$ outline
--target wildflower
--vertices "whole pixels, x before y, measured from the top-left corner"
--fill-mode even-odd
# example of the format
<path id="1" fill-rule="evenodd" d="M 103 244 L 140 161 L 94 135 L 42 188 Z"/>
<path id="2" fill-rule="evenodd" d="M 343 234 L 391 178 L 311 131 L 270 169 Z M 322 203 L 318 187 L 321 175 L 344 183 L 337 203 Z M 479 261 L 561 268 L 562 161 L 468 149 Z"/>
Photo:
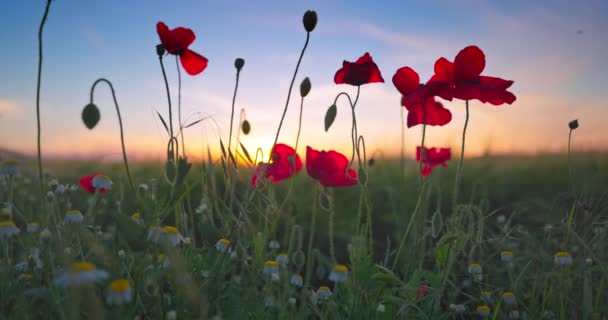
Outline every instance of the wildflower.
<path id="1" fill-rule="evenodd" d="M 136 212 L 131 215 L 131 217 L 132 221 L 138 224 L 143 225 L 144 222 L 142 216 L 141 218 L 141 214 L 138 212 Z"/>
<path id="2" fill-rule="evenodd" d="M 97 173 L 81 177 L 79 182 L 82 189 L 90 193 L 94 193 L 97 189 L 101 193 L 106 193 L 109 189 L 112 182 L 108 176 L 101 173 Z"/>
<path id="3" fill-rule="evenodd" d="M 509 315 L 509 319 L 520 319 L 520 314 L 519 310 L 515 309 L 514 309 L 510 311 Z"/>
<path id="4" fill-rule="evenodd" d="M 337 71 L 334 77 L 334 82 L 337 84 L 347 84 L 355 86 L 359 86 L 365 84 L 381 82 L 382 84 L 384 80 L 378 67 L 373 60 L 369 53 L 366 53 L 355 62 L 343 61 L 343 67 Z"/>
<path id="5" fill-rule="evenodd" d="M 20 171 L 19 168 L 18 163 L 19 162 L 10 160 L 2 163 L 1 170 L 2 175 L 5 175 L 10 177 L 18 175 Z"/>
<path id="6" fill-rule="evenodd" d="M 163 228 L 165 236 L 165 237 L 170 245 L 174 247 L 180 243 L 183 242 L 184 238 L 183 237 L 179 232 L 177 228 L 172 226 L 164 226 Z"/>
<path id="7" fill-rule="evenodd" d="M 54 199 L 55 195 L 52 191 L 48 191 L 46 194 L 47 199 L 50 201 L 50 200 Z"/>
<path id="8" fill-rule="evenodd" d="M 42 230 L 39 235 L 41 239 L 46 240 L 44 239 L 49 239 L 51 237 L 51 233 L 49 229 L 47 228 L 46 228 Z"/>
<path id="9" fill-rule="evenodd" d="M 228 251 L 231 241 L 223 238 L 216 242 L 215 247 L 218 251 L 224 253 Z"/>
<path id="10" fill-rule="evenodd" d="M 190 29 L 182 27 L 178 27 L 174 29 L 169 29 L 167 25 L 162 22 L 157 22 L 157 32 L 162 44 L 169 54 L 179 55 L 180 61 L 183 67 L 189 75 L 196 75 L 205 70 L 208 64 L 208 59 L 201 55 L 193 51 L 188 48 L 196 38 L 194 32 Z"/>
<path id="11" fill-rule="evenodd" d="M 289 258 L 287 254 L 285 253 L 280 253 L 282 254 L 278 254 L 276 260 L 280 265 L 287 265 L 289 262 Z"/>
<path id="12" fill-rule="evenodd" d="M 513 305 L 516 303 L 516 299 L 513 293 L 509 291 L 507 291 L 502 294 L 503 301 L 504 301 L 506 305 Z"/>
<path id="13" fill-rule="evenodd" d="M 428 294 L 429 290 L 429 287 L 423 282 L 421 282 L 418 287 L 416 291 L 416 300 L 418 300 Z"/>
<path id="14" fill-rule="evenodd" d="M 97 269 L 95 265 L 89 262 L 75 262 L 70 266 L 69 270 L 63 272 L 55 278 L 54 283 L 59 286 L 64 287 L 83 287 L 107 279 L 109 275 L 106 271 Z"/>
<path id="15" fill-rule="evenodd" d="M 23 273 L 19 275 L 18 279 L 21 280 L 29 281 L 33 279 L 33 275 L 30 273 Z"/>
<path id="16" fill-rule="evenodd" d="M 422 176 L 427 176 L 431 174 L 434 167 L 440 166 L 447 167 L 447 161 L 449 161 L 451 157 L 451 152 L 450 148 L 425 148 L 421 155 L 421 147 L 417 147 L 416 152 L 416 160 L 420 162 L 422 158 L 422 164 L 423 164 L 421 172 Z"/>
<path id="17" fill-rule="evenodd" d="M 147 192 L 149 190 L 149 186 L 147 184 L 143 183 L 138 186 L 139 190 L 143 192 Z"/>
<path id="18" fill-rule="evenodd" d="M 324 186 L 329 187 L 350 186 L 358 184 L 357 173 L 352 169 L 347 169 L 350 161 L 342 154 L 332 150 L 328 151 L 323 150 L 319 151 L 307 146 L 306 160 L 306 168 L 310 177 L 319 181 Z"/>
<path id="19" fill-rule="evenodd" d="M 462 304 L 450 304 L 449 307 L 451 310 L 457 313 L 464 313 L 466 310 L 466 306 Z"/>
<path id="20" fill-rule="evenodd" d="M 495 77 L 481 76 L 481 72 L 485 69 L 485 55 L 481 49 L 475 46 L 468 46 L 460 51 L 456 56 L 453 63 L 443 57 L 437 60 L 435 64 L 435 74 L 429 82 L 440 81 L 450 83 L 450 89 L 440 95 L 443 98 L 454 98 L 464 100 L 471 100 L 476 99 L 483 103 L 489 103 L 495 105 L 500 105 L 505 103 L 512 104 L 516 99 L 515 95 L 507 90 L 514 82 Z"/>
<path id="21" fill-rule="evenodd" d="M 473 263 L 468 266 L 468 273 L 471 274 L 476 281 L 481 281 L 483 277 L 482 273 L 482 269 L 479 263 Z"/>
<path id="22" fill-rule="evenodd" d="M 328 286 L 320 286 L 317 292 L 318 296 L 325 300 L 327 300 L 332 296 L 332 292 Z"/>
<path id="23" fill-rule="evenodd" d="M 385 309 L 385 305 L 381 303 L 379 303 L 376 309 L 377 312 L 384 313 L 386 308 Z"/>
<path id="24" fill-rule="evenodd" d="M 571 265 L 573 261 L 571 254 L 568 252 L 560 252 L 562 251 L 555 253 L 554 257 L 554 261 L 555 265 Z"/>
<path id="25" fill-rule="evenodd" d="M 294 285 L 298 287 L 302 287 L 303 283 L 303 278 L 302 276 L 298 274 L 293 274 L 290 280 L 290 284 Z"/>
<path id="26" fill-rule="evenodd" d="M 82 222 L 84 218 L 82 214 L 79 210 L 69 210 L 65 215 L 64 219 L 64 223 L 71 224 L 76 223 L 80 223 Z"/>
<path id="27" fill-rule="evenodd" d="M 277 183 L 293 176 L 299 172 L 302 168 L 302 163 L 300 157 L 293 148 L 285 144 L 279 143 L 274 146 L 269 163 L 259 163 L 255 171 L 251 181 L 251 186 L 256 186 L 259 178 L 263 176 L 264 178 L 268 179 L 273 183 Z"/>
<path id="28" fill-rule="evenodd" d="M 489 307 L 486 305 L 481 305 L 476 308 L 477 313 L 482 317 L 488 317 L 490 313 L 490 307 Z"/>
<path id="29" fill-rule="evenodd" d="M 270 275 L 278 272 L 278 262 L 276 261 L 269 261 L 271 260 L 264 262 L 263 273 L 263 274 L 268 275 Z"/>
<path id="30" fill-rule="evenodd" d="M 435 100 L 435 96 L 440 94 L 449 88 L 449 84 L 441 81 L 430 82 L 425 85 L 420 83 L 419 74 L 409 67 L 401 67 L 395 74 L 392 79 L 393 83 L 396 88 L 402 95 L 401 104 L 408 110 L 407 123 L 408 128 L 412 127 L 419 124 L 424 124 L 434 126 L 442 126 L 448 124 L 452 118 L 452 114 L 448 109 L 444 108 L 442 103 Z M 452 98 L 447 97 L 449 101 Z"/>
<path id="31" fill-rule="evenodd" d="M 268 248 L 272 250 L 274 249 L 278 249 L 280 248 L 280 244 L 279 242 L 275 240 L 271 240 L 268 245 Z"/>
<path id="32" fill-rule="evenodd" d="M 164 230 L 159 227 L 153 226 L 148 229 L 148 231 L 146 239 L 152 242 L 156 243 L 160 243 L 161 240 L 164 232 Z"/>
<path id="33" fill-rule="evenodd" d="M 125 251 L 121 249 L 121 251 L 120 249 L 117 253 L 120 258 L 124 258 L 126 257 L 126 253 Z"/>
<path id="34" fill-rule="evenodd" d="M 342 264 L 337 264 L 330 274 L 329 276 L 329 280 L 333 282 L 342 282 L 346 281 L 348 274 L 349 270 L 348 270 L 347 266 L 346 266 Z"/>
<path id="35" fill-rule="evenodd" d="M 12 220 L 6 220 L 4 221 L 0 221 L 0 239 L 7 239 L 12 237 L 20 233 L 20 230 L 15 224 Z"/>
<path id="36" fill-rule="evenodd" d="M 130 303 L 133 297 L 133 293 L 132 289 L 128 280 L 124 279 L 118 279 L 111 282 L 107 290 L 106 295 L 106 302 L 111 305 L 117 305 L 121 304 Z"/>
<path id="37" fill-rule="evenodd" d="M 501 259 L 503 262 L 511 262 L 513 259 L 513 255 L 512 251 L 508 251 L 509 250 L 505 251 L 501 251 L 500 253 Z"/>
<path id="38" fill-rule="evenodd" d="M 64 194 L 67 189 L 67 186 L 62 184 L 58 184 L 55 188 L 54 193 L 58 195 Z"/>

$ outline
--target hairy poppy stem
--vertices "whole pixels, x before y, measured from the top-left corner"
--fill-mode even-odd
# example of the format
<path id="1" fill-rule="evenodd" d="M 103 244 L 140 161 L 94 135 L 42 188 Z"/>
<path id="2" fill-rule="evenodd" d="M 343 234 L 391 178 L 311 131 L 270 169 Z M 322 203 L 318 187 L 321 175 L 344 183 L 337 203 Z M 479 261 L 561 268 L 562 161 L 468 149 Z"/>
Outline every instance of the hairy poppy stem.
<path id="1" fill-rule="evenodd" d="M 44 191 L 43 172 L 42 168 L 41 147 L 41 131 L 40 108 L 40 102 L 41 80 L 42 75 L 43 53 L 43 48 L 42 39 L 44 26 L 46 22 L 52 0 L 47 0 L 47 2 L 42 20 L 41 21 L 38 34 L 38 55 L 39 57 L 37 75 L 36 102 L 37 130 L 37 158 L 39 181 L 39 190 L 41 199 L 45 198 L 44 197 Z"/>
<path id="2" fill-rule="evenodd" d="M 111 82 L 104 78 L 98 78 L 94 83 L 91 88 L 90 95 L 90 103 L 93 104 L 93 97 L 95 88 L 99 83 L 103 82 L 107 84 L 110 88 L 112 97 L 114 102 L 117 113 L 119 123 L 121 144 L 124 164 L 129 184 L 132 190 L 136 190 L 130 173 L 126 151 L 124 139 L 124 133 L 122 119 L 114 88 Z"/>
<path id="3" fill-rule="evenodd" d="M 426 156 L 427 158 L 428 156 L 424 149 L 425 136 L 426 132 L 426 114 L 424 106 L 424 100 L 423 103 L 423 109 L 422 107 L 423 116 L 421 145 L 420 156 L 419 170 L 419 174 L 418 176 L 420 192 L 421 194 L 422 188 L 422 172 L 423 162 Z"/>
<path id="4" fill-rule="evenodd" d="M 231 150 L 232 135 L 233 129 L 233 121 L 234 117 L 235 103 L 238 87 L 239 81 L 239 77 L 241 69 L 237 69 L 236 76 L 236 80 L 235 87 L 232 100 L 232 104 L 230 122 L 229 140 L 228 143 L 228 151 L 230 154 Z M 237 150 L 238 152 L 238 145 L 234 144 Z M 240 124 L 239 127 L 240 129 Z"/>
<path id="5" fill-rule="evenodd" d="M 185 143 L 184 138 L 183 125 L 181 113 L 181 72 L 178 59 L 178 55 L 175 56 L 176 60 L 176 63 L 178 79 L 178 113 L 179 129 L 180 127 L 179 133 L 181 137 L 181 145 L 182 155 L 185 159 L 186 156 L 185 151 Z"/>
<path id="6" fill-rule="evenodd" d="M 172 120 L 172 107 L 169 86 L 163 61 L 162 56 L 159 56 L 159 60 L 165 84 L 167 95 L 168 104 L 169 112 L 169 121 L 170 135 L 172 139 L 174 136 Z M 174 160 L 176 159 L 172 159 L 170 160 Z"/>
<path id="7" fill-rule="evenodd" d="M 300 65 L 304 54 L 309 42 L 310 36 L 310 32 L 307 32 L 306 39 L 305 43 L 300 54 L 290 85 L 283 113 L 276 133 L 275 139 L 270 152 L 270 157 L 272 157 L 273 152 L 278 140 L 279 135 L 287 112 L 291 94 L 293 87 L 298 71 Z"/>
<path id="8" fill-rule="evenodd" d="M 469 101 L 467 100 L 465 101 L 466 111 L 466 115 L 465 122 L 463 130 L 462 139 L 461 151 L 459 164 L 457 170 L 454 187 L 453 202 L 454 211 L 457 205 L 457 203 L 459 187 L 459 181 L 463 160 L 464 156 L 465 144 L 466 132 L 469 119 Z"/>

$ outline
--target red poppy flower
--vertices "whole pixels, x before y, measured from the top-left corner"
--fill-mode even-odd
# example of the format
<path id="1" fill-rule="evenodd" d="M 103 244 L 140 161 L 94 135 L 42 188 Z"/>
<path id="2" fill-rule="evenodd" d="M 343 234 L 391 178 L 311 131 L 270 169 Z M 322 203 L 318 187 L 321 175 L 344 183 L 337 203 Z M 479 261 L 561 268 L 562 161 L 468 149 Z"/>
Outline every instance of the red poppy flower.
<path id="1" fill-rule="evenodd" d="M 416 291 L 416 300 L 418 300 L 428 294 L 429 290 L 429 287 L 423 282 L 422 281 Z"/>
<path id="2" fill-rule="evenodd" d="M 82 189 L 90 193 L 95 193 L 96 188 L 93 184 L 93 181 L 96 176 L 104 176 L 105 178 L 105 175 L 101 173 L 94 173 L 96 174 L 88 175 L 81 177 L 79 182 Z M 105 188 L 99 188 L 99 192 L 101 193 L 105 193 L 109 190 Z"/>
<path id="3" fill-rule="evenodd" d="M 471 100 L 476 99 L 484 103 L 490 103 L 494 105 L 500 105 L 505 103 L 512 104 L 516 99 L 515 95 L 507 90 L 514 82 L 500 78 L 485 76 L 480 76 L 485 67 L 485 55 L 481 49 L 475 46 L 469 46 L 460 51 L 455 58 L 453 63 L 443 57 L 437 60 L 434 68 L 435 74 L 431 79 L 431 81 L 447 82 L 451 84 L 450 90 L 443 93 L 441 97 L 451 97 L 463 100 Z"/>
<path id="4" fill-rule="evenodd" d="M 188 74 L 192 75 L 196 75 L 202 72 L 207 67 L 208 59 L 188 48 L 196 38 L 195 35 L 191 29 L 180 27 L 174 29 L 170 29 L 162 22 L 157 22 L 157 32 L 161 41 L 168 53 L 178 55 L 180 58 L 181 64 Z"/>
<path id="5" fill-rule="evenodd" d="M 402 95 L 402 104 L 408 111 L 407 124 L 408 128 L 423 123 L 434 126 L 442 126 L 450 122 L 452 118 L 451 112 L 443 106 L 440 102 L 436 101 L 434 97 L 441 94 L 448 89 L 449 84 L 444 82 L 438 81 L 431 82 L 424 85 L 419 83 L 419 76 L 414 70 L 409 67 L 401 67 L 395 74 L 392 79 L 393 83 L 397 89 Z"/>
<path id="6" fill-rule="evenodd" d="M 336 84 L 347 84 L 355 86 L 371 83 L 384 82 L 384 80 L 378 67 L 374 62 L 371 56 L 367 52 L 355 62 L 343 61 L 343 67 L 336 72 L 334 79 Z"/>
<path id="7" fill-rule="evenodd" d="M 432 172 L 433 168 L 440 165 L 447 168 L 447 163 L 451 158 L 451 148 L 425 148 L 422 157 L 422 164 L 423 164 L 421 172 L 422 176 L 429 176 Z M 416 160 L 421 162 L 421 148 L 417 146 L 416 153 Z"/>
<path id="8" fill-rule="evenodd" d="M 256 186 L 259 178 L 263 176 L 268 179 L 273 183 L 275 183 L 293 176 L 302 169 L 302 163 L 300 158 L 292 147 L 280 143 L 275 145 L 271 158 L 270 163 L 259 163 L 255 171 L 251 181 L 251 186 Z M 293 161 L 295 156 L 295 164 Z"/>
<path id="9" fill-rule="evenodd" d="M 306 168 L 309 175 L 313 178 L 320 181 L 321 185 L 328 187 L 335 187 L 356 185 L 358 183 L 357 174 L 352 168 L 347 170 L 349 163 L 348 159 L 342 154 L 332 150 L 328 151 L 319 151 L 308 146 L 306 156 Z"/>

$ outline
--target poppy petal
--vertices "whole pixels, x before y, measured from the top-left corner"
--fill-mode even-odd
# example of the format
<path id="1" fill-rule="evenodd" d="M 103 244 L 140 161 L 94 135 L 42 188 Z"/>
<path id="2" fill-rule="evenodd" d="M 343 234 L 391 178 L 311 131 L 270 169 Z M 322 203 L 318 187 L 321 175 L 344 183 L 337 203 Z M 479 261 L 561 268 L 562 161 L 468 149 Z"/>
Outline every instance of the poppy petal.
<path id="1" fill-rule="evenodd" d="M 178 27 L 174 29 L 169 29 L 167 25 L 162 22 L 157 22 L 157 32 L 162 43 L 170 54 L 179 54 L 183 50 L 187 49 L 192 43 L 196 38 L 194 32 L 190 29 L 182 27 Z"/>
<path id="2" fill-rule="evenodd" d="M 384 82 L 384 80 L 377 65 L 373 61 L 368 52 L 355 62 L 343 61 L 343 67 L 337 71 L 334 77 L 334 82 L 337 84 L 347 84 L 355 86 L 359 86 L 364 84 L 380 82 Z"/>
<path id="3" fill-rule="evenodd" d="M 424 110 L 423 109 L 422 104 L 417 104 L 410 107 L 405 106 L 408 110 L 407 124 L 408 128 L 415 126 L 424 122 L 428 125 L 435 126 L 442 126 L 447 124 L 451 121 L 452 117 L 450 110 L 444 108 L 441 102 L 435 101 L 433 97 L 425 99 Z"/>
<path id="4" fill-rule="evenodd" d="M 412 68 L 408 67 L 403 67 L 398 69 L 394 75 L 392 81 L 397 90 L 403 95 L 406 95 L 418 89 L 420 85 L 420 81 L 419 76 Z"/>
<path id="5" fill-rule="evenodd" d="M 454 64 L 445 58 L 441 57 L 435 62 L 434 69 L 435 75 L 431 79 L 431 80 L 453 83 L 454 81 Z"/>
<path id="6" fill-rule="evenodd" d="M 454 67 L 453 69 L 455 82 L 472 81 L 476 79 L 481 73 L 485 67 L 485 55 L 481 49 L 476 46 L 469 46 L 460 51 L 456 57 L 454 61 Z"/>
<path id="7" fill-rule="evenodd" d="M 189 75 L 196 75 L 202 72 L 206 68 L 208 63 L 208 59 L 189 49 L 185 49 L 180 55 L 180 60 L 183 67 Z"/>

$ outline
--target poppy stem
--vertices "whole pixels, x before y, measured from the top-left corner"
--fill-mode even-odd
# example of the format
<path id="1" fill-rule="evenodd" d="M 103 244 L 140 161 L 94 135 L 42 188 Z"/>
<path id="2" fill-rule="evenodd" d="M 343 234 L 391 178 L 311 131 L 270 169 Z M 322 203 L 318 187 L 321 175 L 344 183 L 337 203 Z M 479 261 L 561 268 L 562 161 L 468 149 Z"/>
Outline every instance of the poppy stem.
<path id="1" fill-rule="evenodd" d="M 233 123 L 235 106 L 235 102 L 238 88 L 240 71 L 241 69 L 237 68 L 236 76 L 236 80 L 235 87 L 232 100 L 232 106 L 231 110 L 230 127 L 229 136 L 228 147 L 228 151 L 230 154 L 231 150 L 232 135 L 233 129 Z M 235 145 L 235 146 L 238 152 L 238 145 Z M 240 129 L 240 124 L 239 127 Z"/>
<path id="2" fill-rule="evenodd" d="M 405 180 L 405 135 L 404 114 L 404 108 L 403 106 L 400 110 L 401 124 L 401 172 L 402 180 Z"/>
<path id="3" fill-rule="evenodd" d="M 459 188 L 459 180 L 464 156 L 465 144 L 466 132 L 468 124 L 469 118 L 469 100 L 465 100 L 466 113 L 465 122 L 463 130 L 461 150 L 459 164 L 457 170 L 454 187 L 453 202 L 454 210 L 457 205 L 458 194 Z"/>
<path id="4" fill-rule="evenodd" d="M 40 102 L 41 80 L 42 75 L 43 53 L 42 37 L 43 33 L 43 29 L 47 19 L 50 7 L 52 0 L 47 0 L 47 2 L 43 16 L 40 25 L 38 35 L 38 46 L 39 44 L 38 53 L 39 59 L 38 63 L 38 67 L 36 95 L 36 105 L 37 127 L 37 158 L 39 181 L 39 190 L 41 199 L 45 198 L 44 197 L 44 193 L 43 172 L 42 168 L 41 147 L 41 131 L 40 108 Z"/>
<path id="5" fill-rule="evenodd" d="M 576 202 L 576 193 L 574 179 L 572 166 L 571 159 L 571 141 L 573 129 L 570 129 L 568 139 L 568 161 L 569 177 L 573 195 Z"/>
<path id="6" fill-rule="evenodd" d="M 114 88 L 111 82 L 104 78 L 98 78 L 93 84 L 91 88 L 90 95 L 90 103 L 93 104 L 94 91 L 97 84 L 103 82 L 107 84 L 110 88 L 112 97 L 114 102 L 117 113 L 119 123 L 121 144 L 122 150 L 123 160 L 129 184 L 132 190 L 136 190 L 130 173 L 126 151 L 124 139 L 124 133 L 122 119 Z"/>
<path id="7" fill-rule="evenodd" d="M 423 163 L 428 156 L 425 151 L 424 146 L 426 130 L 426 114 L 424 106 L 424 100 L 423 102 L 423 106 L 422 110 L 423 116 L 422 129 L 421 148 L 420 153 L 419 174 L 418 176 L 420 192 L 421 192 L 422 188 L 422 173 Z"/>
<path id="8" fill-rule="evenodd" d="M 162 56 L 159 56 L 159 60 L 165 84 L 167 94 L 169 113 L 169 118 L 170 138 L 174 138 L 172 119 L 172 107 L 169 86 L 163 61 Z M 176 159 L 169 159 L 174 161 Z"/>
<path id="9" fill-rule="evenodd" d="M 420 207 L 422 202 L 422 194 L 423 190 L 421 189 L 414 211 L 411 216 L 405 231 L 400 241 L 397 252 L 396 253 L 395 259 L 391 268 L 392 271 L 394 271 L 399 260 L 400 255 L 404 244 L 407 239 L 413 225 L 413 223 L 416 217 L 418 212 L 420 211 Z"/>
<path id="10" fill-rule="evenodd" d="M 181 145 L 182 155 L 185 159 L 186 156 L 185 151 L 185 146 L 183 129 L 183 125 L 181 113 L 181 72 L 178 59 L 178 55 L 175 56 L 176 60 L 176 63 L 178 79 L 178 113 L 179 129 L 180 127 L 179 133 L 181 137 Z"/>
<path id="11" fill-rule="evenodd" d="M 317 210 L 318 210 L 317 205 L 319 194 L 315 194 L 312 205 L 309 235 L 307 251 L 306 266 L 305 280 L 304 284 L 304 288 L 308 288 L 309 286 L 313 265 L 313 242 L 315 235 L 316 220 Z M 306 290 L 302 290 L 301 301 L 305 301 L 305 296 Z M 302 302 L 300 312 L 302 312 L 303 308 L 306 305 Z"/>
<path id="12" fill-rule="evenodd" d="M 357 155 L 359 163 L 358 163 L 360 168 L 361 166 L 361 160 L 359 152 L 358 144 L 357 143 L 358 131 L 356 119 L 355 108 L 359 98 L 360 94 L 360 86 L 357 86 L 357 93 L 355 98 L 354 103 L 351 104 L 352 118 L 352 126 L 351 133 L 352 137 L 353 151 L 349 165 L 347 169 L 348 170 L 354 161 L 355 151 Z"/>
<path id="13" fill-rule="evenodd" d="M 310 32 L 307 32 L 306 39 L 305 43 L 300 54 L 290 85 L 285 105 L 281 119 L 278 127 L 273 145 L 270 154 L 271 159 L 275 147 L 277 143 L 280 132 L 285 118 L 289 103 L 291 94 L 293 87 L 298 71 L 300 65 L 304 54 L 309 42 L 310 36 Z"/>

